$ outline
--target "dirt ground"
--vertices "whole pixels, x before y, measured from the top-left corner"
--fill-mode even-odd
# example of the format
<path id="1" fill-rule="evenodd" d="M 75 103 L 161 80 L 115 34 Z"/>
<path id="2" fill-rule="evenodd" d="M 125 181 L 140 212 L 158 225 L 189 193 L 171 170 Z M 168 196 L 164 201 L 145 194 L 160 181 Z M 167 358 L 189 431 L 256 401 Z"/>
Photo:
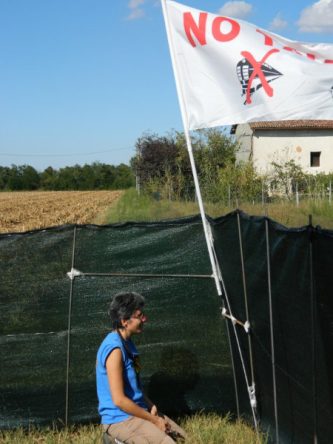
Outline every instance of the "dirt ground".
<path id="1" fill-rule="evenodd" d="M 38 191 L 34 192 L 0 192 L 0 233 L 17 232 L 21 232 L 53 226 L 76 223 L 78 224 L 93 223 L 101 223 L 103 219 L 103 215 L 110 206 L 115 203 L 122 193 L 122 191 Z"/>

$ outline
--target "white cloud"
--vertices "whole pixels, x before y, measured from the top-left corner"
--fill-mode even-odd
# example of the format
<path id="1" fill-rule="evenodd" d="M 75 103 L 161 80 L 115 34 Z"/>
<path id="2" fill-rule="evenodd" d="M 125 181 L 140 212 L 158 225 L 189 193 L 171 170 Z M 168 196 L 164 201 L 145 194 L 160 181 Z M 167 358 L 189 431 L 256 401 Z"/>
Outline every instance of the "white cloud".
<path id="1" fill-rule="evenodd" d="M 145 11 L 141 8 L 139 7 L 145 3 L 145 0 L 130 0 L 128 4 L 128 8 L 130 9 L 130 12 L 128 16 L 127 17 L 128 20 L 134 20 L 139 19 L 145 16 Z"/>
<path id="2" fill-rule="evenodd" d="M 135 9 L 139 7 L 140 5 L 144 4 L 145 0 L 130 0 L 128 6 L 131 9 Z"/>
<path id="3" fill-rule="evenodd" d="M 315 32 L 319 33 L 324 32 L 333 33 L 333 0 L 319 0 L 319 1 L 306 8 L 301 11 L 300 17 L 297 23 L 300 32 Z"/>
<path id="4" fill-rule="evenodd" d="M 219 14 L 225 16 L 233 17 L 238 18 L 244 18 L 248 16 L 251 12 L 252 10 L 252 5 L 244 1 L 227 1 L 219 10 Z"/>
<path id="5" fill-rule="evenodd" d="M 278 13 L 271 22 L 270 25 L 270 29 L 275 30 L 279 30 L 284 28 L 288 25 L 287 21 L 283 19 L 281 14 L 279 13 Z"/>

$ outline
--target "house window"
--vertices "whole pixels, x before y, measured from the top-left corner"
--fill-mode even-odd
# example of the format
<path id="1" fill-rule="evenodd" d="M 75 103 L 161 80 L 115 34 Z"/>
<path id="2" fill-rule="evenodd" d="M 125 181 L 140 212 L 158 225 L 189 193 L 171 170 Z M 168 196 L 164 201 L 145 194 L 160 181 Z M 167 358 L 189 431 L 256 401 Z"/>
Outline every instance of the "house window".
<path id="1" fill-rule="evenodd" d="M 310 152 L 310 166 L 313 167 L 319 167 L 320 165 L 320 158 L 321 152 Z"/>

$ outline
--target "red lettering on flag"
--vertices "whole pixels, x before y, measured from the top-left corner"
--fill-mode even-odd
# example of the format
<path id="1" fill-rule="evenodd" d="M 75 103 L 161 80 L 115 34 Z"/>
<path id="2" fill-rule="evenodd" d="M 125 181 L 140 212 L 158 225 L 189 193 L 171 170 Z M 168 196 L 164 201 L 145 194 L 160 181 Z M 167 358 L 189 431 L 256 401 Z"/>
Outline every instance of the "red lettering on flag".
<path id="1" fill-rule="evenodd" d="M 206 45 L 206 26 L 207 18 L 208 14 L 202 12 L 199 16 L 199 24 L 196 23 L 191 13 L 186 11 L 183 15 L 183 22 L 186 35 L 189 41 L 194 48 L 196 44 L 191 34 L 191 31 L 197 39 L 201 45 Z"/>
<path id="2" fill-rule="evenodd" d="M 324 63 L 333 64 L 333 60 L 329 59 L 326 59 Z"/>
<path id="3" fill-rule="evenodd" d="M 225 17 L 216 17 L 213 22 L 212 27 L 212 33 L 214 37 L 217 41 L 226 42 L 232 40 L 237 37 L 240 31 L 240 27 L 239 23 L 232 19 Z M 231 30 L 227 33 L 222 33 L 221 30 L 221 25 L 223 22 L 227 22 L 231 24 Z"/>
<path id="4" fill-rule="evenodd" d="M 264 57 L 260 61 L 256 61 L 252 55 L 252 54 L 247 51 L 242 51 L 241 53 L 252 66 L 253 67 L 253 71 L 250 77 L 247 85 L 246 96 L 246 104 L 252 104 L 250 91 L 252 83 L 257 76 L 261 81 L 262 86 L 264 90 L 269 97 L 273 97 L 273 90 L 267 81 L 263 72 L 262 71 L 262 66 L 268 58 L 270 56 L 274 53 L 281 52 L 277 49 L 272 49 L 266 53 Z"/>
<path id="5" fill-rule="evenodd" d="M 273 46 L 273 39 L 267 34 L 263 31 L 259 29 L 256 29 L 257 32 L 262 34 L 265 37 L 264 44 L 268 46 Z"/>
<path id="6" fill-rule="evenodd" d="M 294 48 L 286 46 L 284 46 L 283 49 L 288 51 L 290 52 L 294 52 L 294 53 L 302 56 L 303 54 L 298 51 Z"/>

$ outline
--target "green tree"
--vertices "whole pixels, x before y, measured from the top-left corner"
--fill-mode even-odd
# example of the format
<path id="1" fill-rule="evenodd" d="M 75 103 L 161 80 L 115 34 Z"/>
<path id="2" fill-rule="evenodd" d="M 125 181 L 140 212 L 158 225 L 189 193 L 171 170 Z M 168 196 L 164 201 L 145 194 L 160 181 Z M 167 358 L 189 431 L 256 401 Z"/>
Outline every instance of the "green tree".
<path id="1" fill-rule="evenodd" d="M 29 165 L 24 165 L 20 167 L 19 168 L 19 172 L 21 183 L 21 189 L 24 190 L 37 190 L 40 186 L 40 178 L 39 174 L 36 170 L 36 169 Z"/>
<path id="2" fill-rule="evenodd" d="M 9 167 L 4 167 L 0 166 L 0 190 L 7 190 L 9 187 L 8 183 L 9 181 L 10 173 L 11 171 Z"/>
<path id="3" fill-rule="evenodd" d="M 124 189 L 132 187 L 135 185 L 135 178 L 132 170 L 129 166 L 122 163 L 116 167 L 115 166 L 114 177 L 115 177 L 111 187 L 114 189 Z"/>
<path id="4" fill-rule="evenodd" d="M 96 164 L 98 178 L 98 182 L 97 185 L 99 189 L 113 189 L 116 176 L 116 167 L 112 165 L 102 164 L 98 164 L 98 167 Z M 132 175 L 132 187 L 134 184 L 134 176 L 129 166 L 127 166 L 128 170 L 129 170 L 131 175 Z"/>
<path id="5" fill-rule="evenodd" d="M 283 194 L 289 199 L 291 199 L 292 195 L 295 191 L 297 186 L 299 191 L 304 191 L 306 187 L 306 176 L 302 169 L 300 165 L 296 163 L 294 159 L 289 160 L 280 162 L 276 161 L 271 163 L 272 169 L 270 180 L 270 185 L 272 189 Z"/>
<path id="6" fill-rule="evenodd" d="M 8 177 L 8 189 L 14 191 L 18 190 L 22 190 L 22 183 L 21 178 L 20 169 L 17 165 L 13 164 L 10 169 Z"/>
<path id="7" fill-rule="evenodd" d="M 50 166 L 49 166 L 41 173 L 40 178 L 40 185 L 42 189 L 47 190 L 54 190 L 56 189 L 57 175 L 57 171 L 55 170 Z"/>
<path id="8" fill-rule="evenodd" d="M 175 142 L 172 137 L 162 137 L 155 134 L 145 134 L 136 141 L 136 156 L 131 159 L 131 165 L 137 176 L 139 176 L 141 184 L 149 181 L 149 180 L 157 177 L 160 178 L 164 177 L 166 169 L 173 171 L 176 169 L 175 160 L 177 153 L 177 147 Z"/>

